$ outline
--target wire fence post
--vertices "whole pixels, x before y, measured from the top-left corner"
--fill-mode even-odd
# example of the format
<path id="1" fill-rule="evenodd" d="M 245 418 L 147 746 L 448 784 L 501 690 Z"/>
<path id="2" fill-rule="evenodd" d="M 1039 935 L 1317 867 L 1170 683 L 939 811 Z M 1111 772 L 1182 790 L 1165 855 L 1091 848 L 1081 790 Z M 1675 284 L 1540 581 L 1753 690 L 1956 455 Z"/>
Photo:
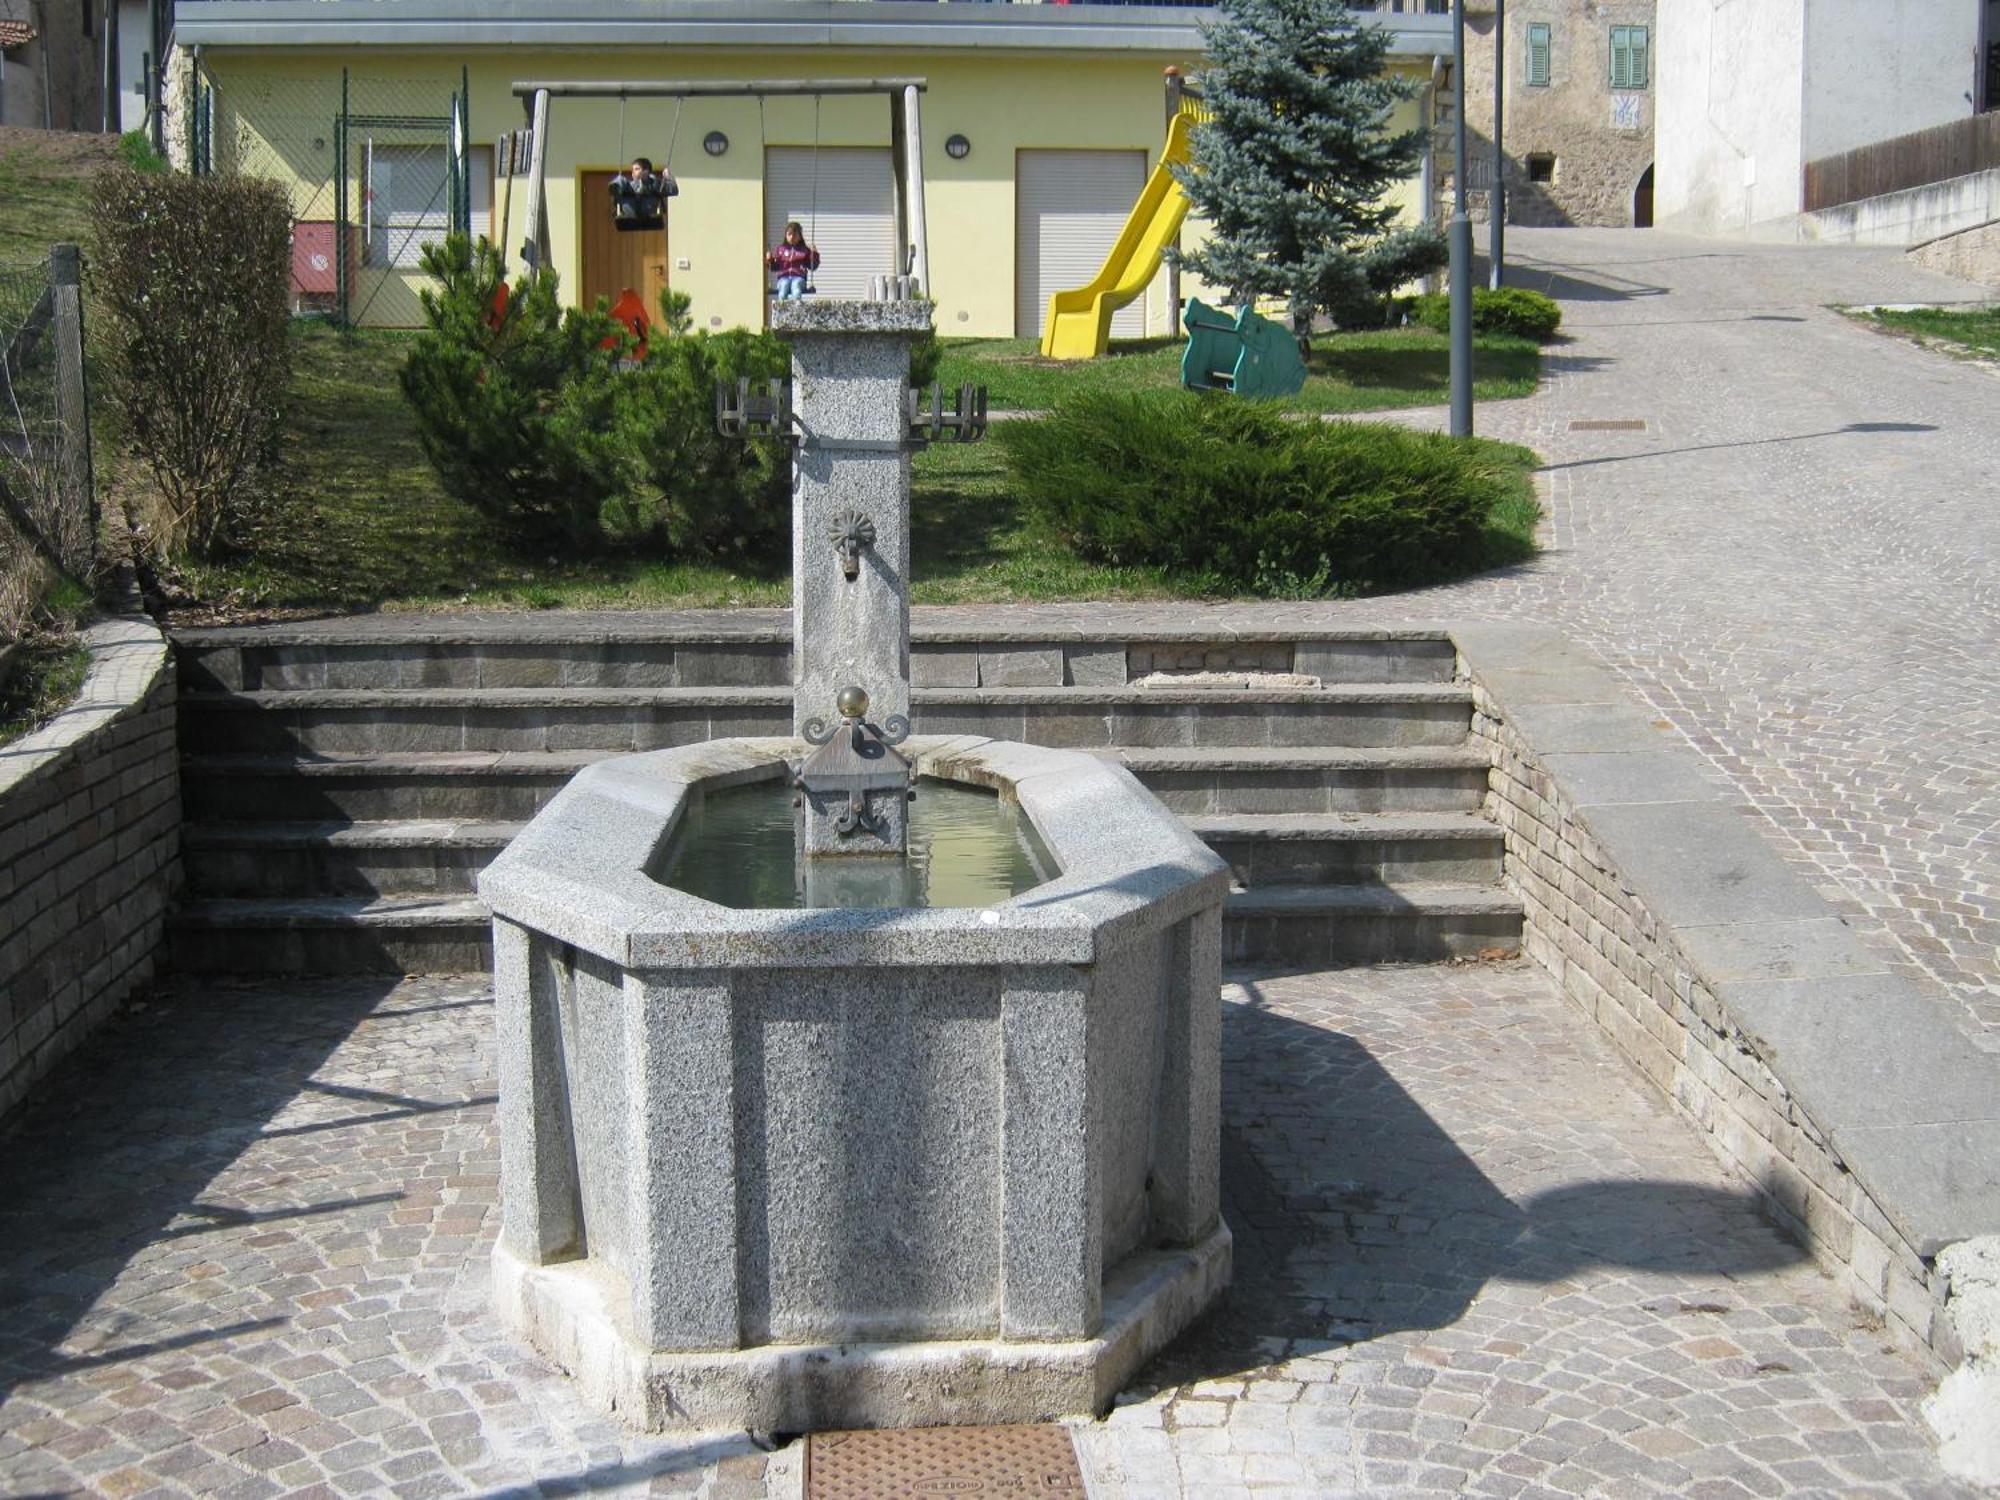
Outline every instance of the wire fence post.
<path id="1" fill-rule="evenodd" d="M 76 244 L 57 244 L 50 249 L 50 275 L 55 363 L 55 411 L 61 455 L 58 461 L 69 477 L 71 493 L 81 497 L 87 518 L 87 534 L 94 548 L 99 521 L 94 481 L 88 390 L 85 365 L 84 316 L 80 282 L 80 250 Z"/>

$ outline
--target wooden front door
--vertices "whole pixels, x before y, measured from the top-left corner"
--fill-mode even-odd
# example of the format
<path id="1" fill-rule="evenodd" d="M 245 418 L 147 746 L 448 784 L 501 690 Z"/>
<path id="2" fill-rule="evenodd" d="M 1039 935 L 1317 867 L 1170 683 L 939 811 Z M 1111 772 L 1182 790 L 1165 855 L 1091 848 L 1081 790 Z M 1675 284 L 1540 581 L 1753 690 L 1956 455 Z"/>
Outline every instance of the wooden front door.
<path id="1" fill-rule="evenodd" d="M 632 289 L 642 298 L 649 318 L 658 322 L 659 299 L 668 282 L 668 230 L 620 231 L 615 227 L 608 185 L 616 174 L 610 171 L 587 171 L 582 174 L 582 294 L 584 305 L 594 305 L 599 298 L 614 303 L 625 289 Z M 667 208 L 671 225 L 671 199 Z"/>

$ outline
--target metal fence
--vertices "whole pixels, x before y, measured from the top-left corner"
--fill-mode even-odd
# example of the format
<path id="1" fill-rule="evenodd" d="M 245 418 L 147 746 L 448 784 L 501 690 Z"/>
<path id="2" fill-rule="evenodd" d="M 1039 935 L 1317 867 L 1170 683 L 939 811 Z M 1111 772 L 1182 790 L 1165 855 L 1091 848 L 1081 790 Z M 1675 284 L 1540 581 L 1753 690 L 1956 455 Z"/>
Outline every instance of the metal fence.
<path id="1" fill-rule="evenodd" d="M 0 264 L 0 639 L 15 639 L 30 619 L 54 576 L 65 573 L 87 585 L 94 578 L 98 529 L 94 495 L 78 249 L 61 244 L 43 262 Z"/>
<path id="2" fill-rule="evenodd" d="M 198 73 L 190 86 L 188 157 L 195 171 L 264 177 L 282 184 L 291 197 L 294 220 L 292 291 L 296 310 L 324 313 L 347 325 L 412 326 L 420 322 L 421 248 L 452 230 L 485 233 L 493 175 L 490 148 L 472 144 L 465 71 L 385 78 L 352 75 L 231 80 Z"/>
<path id="3" fill-rule="evenodd" d="M 1965 118 L 1806 163 L 1804 170 L 1804 208 L 1809 213 L 2000 167 L 2000 113 L 1986 113 Z"/>

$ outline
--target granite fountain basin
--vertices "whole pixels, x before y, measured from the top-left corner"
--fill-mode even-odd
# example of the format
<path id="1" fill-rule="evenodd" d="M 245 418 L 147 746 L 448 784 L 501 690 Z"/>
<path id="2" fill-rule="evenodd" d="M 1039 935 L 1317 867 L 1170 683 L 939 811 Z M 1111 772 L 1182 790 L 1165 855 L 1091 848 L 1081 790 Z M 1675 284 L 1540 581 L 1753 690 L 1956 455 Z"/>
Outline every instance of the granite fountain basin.
<path id="1" fill-rule="evenodd" d="M 711 791 L 763 780 L 779 798 L 799 741 L 737 739 L 615 759 L 585 770 L 530 823 L 480 880 L 495 921 L 503 1213 L 493 1264 L 495 1306 L 595 1399 L 636 1425 L 805 1430 L 838 1426 L 1021 1421 L 1103 1408 L 1134 1369 L 1204 1309 L 1228 1281 L 1231 1241 L 1218 1213 L 1219 941 L 1226 868 L 1123 769 L 1087 755 L 964 736 L 907 740 L 918 775 L 993 789 L 1031 823 L 1057 869 L 1046 882 L 982 908 L 739 910 L 666 885 L 678 824 Z"/>

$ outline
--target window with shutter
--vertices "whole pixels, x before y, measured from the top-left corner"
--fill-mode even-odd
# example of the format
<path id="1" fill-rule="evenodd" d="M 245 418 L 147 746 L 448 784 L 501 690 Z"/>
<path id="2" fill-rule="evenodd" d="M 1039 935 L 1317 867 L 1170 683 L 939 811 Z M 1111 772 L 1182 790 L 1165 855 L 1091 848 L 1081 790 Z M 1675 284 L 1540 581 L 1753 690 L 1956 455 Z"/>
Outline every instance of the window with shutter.
<path id="1" fill-rule="evenodd" d="M 1526 82 L 1531 86 L 1549 86 L 1551 79 L 1551 26 L 1546 23 L 1532 23 L 1527 27 Z"/>
<path id="2" fill-rule="evenodd" d="M 1646 26 L 1612 26 L 1611 31 L 1611 88 L 1619 90 L 1643 90 L 1648 86 L 1649 58 L 1649 32 Z"/>

